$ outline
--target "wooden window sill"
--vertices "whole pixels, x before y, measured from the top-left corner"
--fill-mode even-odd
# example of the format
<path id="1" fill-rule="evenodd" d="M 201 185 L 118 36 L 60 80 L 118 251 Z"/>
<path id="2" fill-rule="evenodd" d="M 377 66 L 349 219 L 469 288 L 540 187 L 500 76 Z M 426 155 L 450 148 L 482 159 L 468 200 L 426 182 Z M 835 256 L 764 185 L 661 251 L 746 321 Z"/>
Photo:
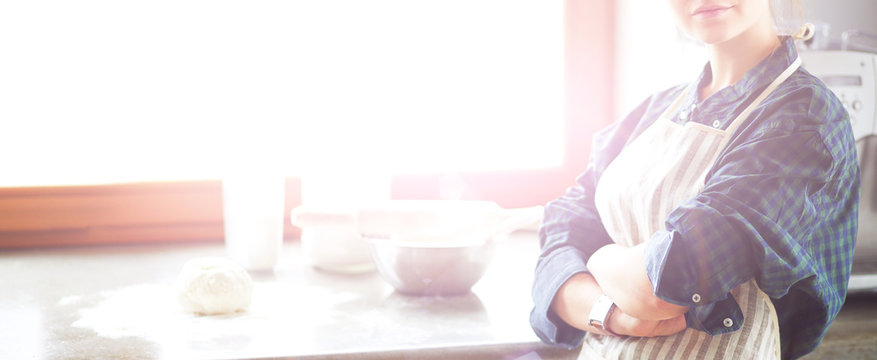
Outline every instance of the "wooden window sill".
<path id="1" fill-rule="evenodd" d="M 0 188 L 0 249 L 56 246 L 144 243 L 190 242 L 223 241 L 223 232 L 221 188 L 221 181 L 198 181 L 194 182 L 170 182 L 83 186 L 51 187 Z M 287 179 L 287 205 L 300 203 L 298 179 Z M 295 236 L 298 232 L 291 226 L 287 226 L 284 234 L 288 236 Z"/>

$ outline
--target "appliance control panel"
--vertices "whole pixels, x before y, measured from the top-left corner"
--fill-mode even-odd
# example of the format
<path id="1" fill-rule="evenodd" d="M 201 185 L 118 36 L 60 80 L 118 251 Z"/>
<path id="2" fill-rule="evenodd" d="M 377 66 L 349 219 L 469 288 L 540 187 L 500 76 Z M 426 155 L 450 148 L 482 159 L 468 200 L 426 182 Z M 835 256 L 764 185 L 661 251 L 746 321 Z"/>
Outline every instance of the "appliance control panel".
<path id="1" fill-rule="evenodd" d="M 877 83 L 877 54 L 853 51 L 803 51 L 799 54 L 802 59 L 802 66 L 811 73 L 821 79 L 836 95 L 842 102 L 849 114 L 856 140 L 872 135 L 877 134 Z"/>

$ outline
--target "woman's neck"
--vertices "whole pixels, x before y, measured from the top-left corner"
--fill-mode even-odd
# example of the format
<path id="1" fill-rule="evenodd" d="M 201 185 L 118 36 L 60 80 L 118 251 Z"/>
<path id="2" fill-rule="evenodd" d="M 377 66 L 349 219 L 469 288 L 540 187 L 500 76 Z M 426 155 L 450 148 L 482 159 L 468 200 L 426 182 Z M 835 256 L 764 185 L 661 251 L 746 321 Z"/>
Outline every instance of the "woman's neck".
<path id="1" fill-rule="evenodd" d="M 712 77 L 710 83 L 700 89 L 699 99 L 703 100 L 722 88 L 732 85 L 741 79 L 749 71 L 781 45 L 780 41 L 770 19 L 763 19 L 735 37 L 720 43 L 707 45 L 708 54 Z"/>

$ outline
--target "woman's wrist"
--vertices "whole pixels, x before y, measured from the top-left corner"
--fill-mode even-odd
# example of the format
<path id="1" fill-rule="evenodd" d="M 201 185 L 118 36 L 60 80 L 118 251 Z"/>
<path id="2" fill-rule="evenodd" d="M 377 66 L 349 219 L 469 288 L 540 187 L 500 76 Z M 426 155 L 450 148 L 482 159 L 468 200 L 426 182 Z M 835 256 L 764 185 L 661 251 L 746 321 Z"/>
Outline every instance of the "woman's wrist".
<path id="1" fill-rule="evenodd" d="M 613 301 L 606 295 L 602 294 L 592 306 L 589 315 L 589 325 L 607 333 L 614 335 L 616 334 L 612 331 L 611 331 L 608 324 L 609 319 L 616 307 Z"/>
<path id="2" fill-rule="evenodd" d="M 550 309 L 572 327 L 595 334 L 625 336 L 664 336 L 679 332 L 685 329 L 685 318 L 681 315 L 674 318 L 663 320 L 643 320 L 630 316 L 616 306 L 612 306 L 604 320 L 602 328 L 591 326 L 589 320 L 589 312 L 597 301 L 604 293 L 592 275 L 587 273 L 579 273 L 567 280 L 557 293 Z"/>
<path id="3" fill-rule="evenodd" d="M 589 313 L 599 297 L 603 294 L 599 286 L 591 274 L 585 273 L 575 274 L 563 284 L 556 294 L 551 306 L 551 310 L 561 318 L 565 322 L 571 326 L 584 331 L 601 334 L 607 334 L 602 330 L 590 325 Z"/>
<path id="4" fill-rule="evenodd" d="M 684 313 L 687 308 L 666 302 L 655 295 L 644 264 L 643 246 L 627 247 L 615 244 L 611 244 L 598 249 L 589 259 L 587 266 L 598 286 L 613 300 L 622 311 L 635 317 L 646 320 L 662 320 L 672 318 Z"/>
<path id="5" fill-rule="evenodd" d="M 617 308 L 618 307 L 613 305 L 610 310 L 605 319 L 603 326 L 603 330 L 608 333 L 615 336 L 623 336 L 619 334 L 612 330 L 614 328 L 609 324 L 612 320 L 613 315 L 615 315 L 615 313 L 621 311 Z"/>

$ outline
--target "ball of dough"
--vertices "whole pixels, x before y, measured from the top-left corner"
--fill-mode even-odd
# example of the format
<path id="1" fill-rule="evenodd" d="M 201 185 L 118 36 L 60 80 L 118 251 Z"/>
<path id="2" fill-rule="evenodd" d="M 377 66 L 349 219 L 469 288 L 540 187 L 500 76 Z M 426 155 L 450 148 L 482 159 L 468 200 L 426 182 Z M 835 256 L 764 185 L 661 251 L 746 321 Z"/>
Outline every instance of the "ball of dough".
<path id="1" fill-rule="evenodd" d="M 222 258 L 196 258 L 187 262 L 183 267 L 177 279 L 176 286 L 180 303 L 185 311 L 203 315 L 226 314 L 244 310 L 249 306 L 253 289 L 253 280 L 244 268 L 228 259 Z"/>

